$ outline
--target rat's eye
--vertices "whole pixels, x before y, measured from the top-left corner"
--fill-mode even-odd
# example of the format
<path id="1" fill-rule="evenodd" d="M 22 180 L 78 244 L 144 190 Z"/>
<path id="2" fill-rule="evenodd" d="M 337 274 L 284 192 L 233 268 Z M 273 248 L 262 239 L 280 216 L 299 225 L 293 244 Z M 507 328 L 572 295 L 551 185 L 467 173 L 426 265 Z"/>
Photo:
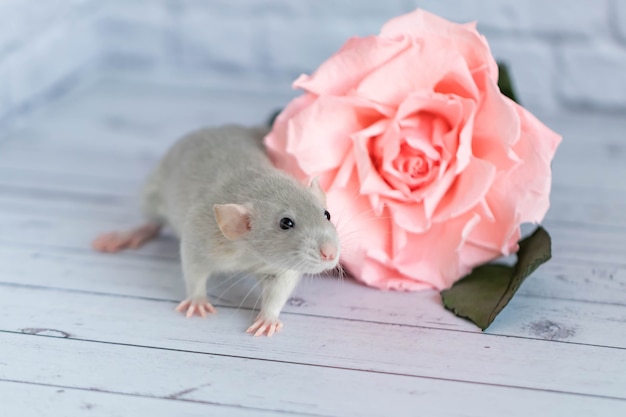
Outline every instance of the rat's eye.
<path id="1" fill-rule="evenodd" d="M 281 229 L 286 230 L 294 227 L 295 225 L 294 221 L 291 219 L 287 217 L 280 219 L 280 225 Z"/>
<path id="2" fill-rule="evenodd" d="M 328 221 L 329 220 L 330 222 L 331 216 L 328 210 L 325 210 L 324 214 Z"/>

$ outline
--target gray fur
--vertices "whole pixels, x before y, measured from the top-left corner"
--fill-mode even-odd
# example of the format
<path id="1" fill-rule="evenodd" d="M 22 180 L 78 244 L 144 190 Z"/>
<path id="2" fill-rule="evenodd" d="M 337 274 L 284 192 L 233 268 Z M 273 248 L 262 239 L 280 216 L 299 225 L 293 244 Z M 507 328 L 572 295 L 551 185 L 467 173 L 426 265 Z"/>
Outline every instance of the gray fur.
<path id="1" fill-rule="evenodd" d="M 262 316 L 277 316 L 302 273 L 318 273 L 335 267 L 337 262 L 321 261 L 319 253 L 321 243 L 330 242 L 339 248 L 338 238 L 334 227 L 325 217 L 323 203 L 307 188 L 291 177 L 275 169 L 264 152 L 262 138 L 268 132 L 264 129 L 230 125 L 222 127 L 201 129 L 184 137 L 172 147 L 148 179 L 143 191 L 143 212 L 152 222 L 170 225 L 181 239 L 181 256 L 189 299 L 200 298 L 206 295 L 206 280 L 211 274 L 233 271 L 249 271 L 264 280 Z M 213 209 L 214 204 L 241 204 L 251 210 L 250 231 L 239 240 L 230 240 L 223 236 L 217 224 Z M 282 217 L 290 217 L 295 223 L 294 229 L 282 230 L 278 224 Z"/>

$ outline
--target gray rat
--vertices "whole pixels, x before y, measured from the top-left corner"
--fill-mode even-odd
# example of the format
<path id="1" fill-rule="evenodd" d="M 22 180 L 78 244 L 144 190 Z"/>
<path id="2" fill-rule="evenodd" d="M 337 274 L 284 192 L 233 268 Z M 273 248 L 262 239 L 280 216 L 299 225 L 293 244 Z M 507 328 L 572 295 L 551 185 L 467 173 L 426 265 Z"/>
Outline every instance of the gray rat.
<path id="1" fill-rule="evenodd" d="M 175 308 L 189 317 L 196 313 L 203 317 L 216 311 L 206 296 L 206 281 L 217 273 L 248 272 L 257 276 L 262 285 L 262 305 L 257 319 L 246 331 L 257 336 L 265 333 L 270 336 L 283 327 L 278 316 L 303 273 L 316 274 L 336 267 L 339 257 L 339 239 L 325 207 L 325 196 L 316 179 L 307 188 L 273 167 L 263 148 L 262 139 L 268 129 L 229 125 L 221 127 L 200 129 L 185 136 L 170 149 L 149 177 L 142 191 L 142 210 L 149 223 L 127 232 L 102 234 L 93 243 L 94 249 L 105 252 L 116 252 L 122 249 L 138 247 L 158 234 L 164 224 L 169 224 L 180 238 L 182 268 L 188 297 Z"/>

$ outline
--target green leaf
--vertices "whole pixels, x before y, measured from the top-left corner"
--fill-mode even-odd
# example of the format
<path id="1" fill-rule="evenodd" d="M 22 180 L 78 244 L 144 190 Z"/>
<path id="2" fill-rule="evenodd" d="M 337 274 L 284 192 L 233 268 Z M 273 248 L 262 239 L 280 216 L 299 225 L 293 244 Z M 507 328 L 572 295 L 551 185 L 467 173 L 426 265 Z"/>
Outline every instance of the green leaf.
<path id="1" fill-rule="evenodd" d="M 517 103 L 519 103 L 519 101 L 513 87 L 512 80 L 510 73 L 506 64 L 502 62 L 498 62 L 499 77 L 498 80 L 498 86 L 501 92 L 506 96 Z"/>
<path id="2" fill-rule="evenodd" d="M 276 110 L 271 114 L 266 123 L 268 128 L 272 128 L 277 117 L 279 116 L 282 111 L 282 109 L 277 109 L 279 110 Z"/>
<path id="3" fill-rule="evenodd" d="M 487 264 L 477 267 L 468 275 L 457 282 L 451 288 L 440 292 L 445 308 L 451 311 L 458 316 L 468 319 L 476 324 L 484 331 L 512 298 L 526 277 L 533 273 L 539 266 L 551 258 L 551 238 L 545 229 L 538 227 L 533 234 L 520 241 L 516 264 L 512 266 L 501 264 Z"/>

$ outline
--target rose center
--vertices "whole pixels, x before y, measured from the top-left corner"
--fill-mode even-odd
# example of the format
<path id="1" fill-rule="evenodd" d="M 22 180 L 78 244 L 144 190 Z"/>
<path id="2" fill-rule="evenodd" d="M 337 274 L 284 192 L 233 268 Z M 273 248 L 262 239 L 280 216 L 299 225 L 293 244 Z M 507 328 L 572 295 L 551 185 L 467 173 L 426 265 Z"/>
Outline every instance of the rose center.
<path id="1" fill-rule="evenodd" d="M 407 173 L 411 178 L 416 179 L 425 175 L 428 171 L 428 163 L 425 159 L 425 155 L 419 155 L 419 156 L 412 158 L 409 160 L 404 160 L 401 165 L 400 171 Z"/>
<path id="2" fill-rule="evenodd" d="M 425 150 L 421 149 L 417 149 L 404 141 L 401 145 L 398 153 L 392 163 L 393 170 L 386 172 L 386 178 L 394 177 L 394 183 L 398 180 L 406 186 L 409 192 L 413 192 L 429 184 L 437 174 L 440 164 L 439 154 L 432 148 Z"/>
<path id="3" fill-rule="evenodd" d="M 393 189 L 399 191 L 412 198 L 419 198 L 416 192 L 427 187 L 438 177 L 442 163 L 441 146 L 432 143 L 432 138 L 426 135 L 423 129 L 409 128 L 394 133 L 398 135 L 381 135 L 368 143 L 368 150 L 374 167 L 382 179 Z"/>

